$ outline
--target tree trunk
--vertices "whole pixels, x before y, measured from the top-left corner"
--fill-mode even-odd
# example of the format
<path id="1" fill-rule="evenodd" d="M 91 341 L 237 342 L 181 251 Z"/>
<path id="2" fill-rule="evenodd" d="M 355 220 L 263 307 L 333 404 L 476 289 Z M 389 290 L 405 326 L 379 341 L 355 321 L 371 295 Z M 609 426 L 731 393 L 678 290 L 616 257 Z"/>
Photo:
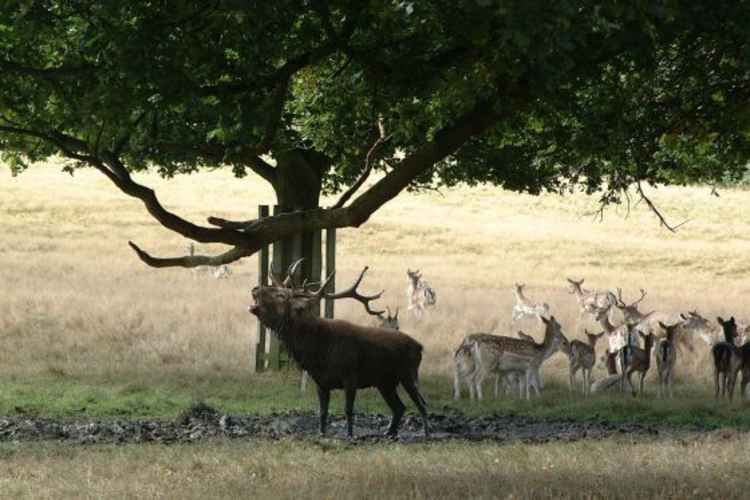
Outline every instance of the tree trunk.
<path id="1" fill-rule="evenodd" d="M 277 175 L 274 187 L 276 193 L 279 213 L 314 209 L 319 207 L 321 188 L 321 177 L 330 164 L 329 160 L 323 155 L 314 151 L 297 149 L 293 149 L 280 154 L 277 159 Z M 319 282 L 321 278 L 321 244 L 320 231 L 316 230 L 283 240 L 274 253 L 274 271 L 282 275 L 293 261 L 299 258 L 304 258 L 298 278 L 302 280 L 306 279 L 312 282 Z"/>

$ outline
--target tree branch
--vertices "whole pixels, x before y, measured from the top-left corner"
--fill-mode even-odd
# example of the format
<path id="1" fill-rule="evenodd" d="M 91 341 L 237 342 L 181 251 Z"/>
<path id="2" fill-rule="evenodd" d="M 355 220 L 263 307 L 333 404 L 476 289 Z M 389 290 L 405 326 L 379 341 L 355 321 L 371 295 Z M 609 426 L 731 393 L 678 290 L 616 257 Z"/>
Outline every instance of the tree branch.
<path id="1" fill-rule="evenodd" d="M 385 136 L 385 131 L 381 120 L 378 125 L 380 135 L 369 150 L 366 156 L 364 169 L 361 175 L 355 182 L 340 198 L 332 208 L 342 208 L 346 203 L 364 183 L 369 176 L 375 163 L 373 159 L 374 154 L 379 147 L 390 139 L 391 136 Z"/>
<path id="2" fill-rule="evenodd" d="M 199 266 L 218 266 L 231 263 L 252 254 L 245 249 L 235 247 L 224 253 L 215 256 L 193 255 L 178 257 L 169 257 L 165 258 L 159 257 L 154 257 L 144 251 L 131 241 L 127 242 L 142 261 L 151 267 L 159 268 L 168 267 L 180 267 L 191 268 Z"/>
<path id="3" fill-rule="evenodd" d="M 673 233 L 676 233 L 677 229 L 691 220 L 686 218 L 683 222 L 673 226 L 668 223 L 663 215 L 654 204 L 646 195 L 643 190 L 640 179 L 636 184 L 640 199 L 644 201 L 652 212 L 656 215 L 659 220 L 661 226 L 665 227 L 668 230 Z"/>

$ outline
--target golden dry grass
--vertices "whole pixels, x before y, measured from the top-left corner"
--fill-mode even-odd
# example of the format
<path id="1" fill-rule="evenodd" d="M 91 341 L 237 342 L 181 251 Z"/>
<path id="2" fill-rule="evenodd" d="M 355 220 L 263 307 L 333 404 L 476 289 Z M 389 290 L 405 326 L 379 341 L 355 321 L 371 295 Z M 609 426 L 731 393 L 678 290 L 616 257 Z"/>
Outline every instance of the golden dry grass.
<path id="1" fill-rule="evenodd" d="M 364 289 L 387 289 L 382 305 L 401 306 L 402 328 L 426 345 L 424 372 L 448 375 L 452 369 L 451 352 L 466 333 L 491 330 L 508 334 L 516 329 L 510 322 L 513 281 L 525 281 L 530 298 L 548 302 L 568 333 L 579 329 L 576 304 L 565 288 L 565 276 L 586 277 L 586 285 L 609 288 L 621 286 L 629 298 L 642 286 L 650 292 L 641 309 L 677 311 L 696 308 L 711 320 L 717 313 L 747 318 L 750 235 L 750 193 L 739 189 L 725 189 L 717 199 L 705 188 L 659 188 L 650 194 L 671 219 L 691 218 L 676 235 L 661 229 L 642 203 L 626 219 L 616 210 L 608 212 L 602 224 L 583 214 L 596 208 L 596 200 L 582 195 L 530 197 L 483 187 L 455 189 L 439 194 L 404 194 L 383 208 L 362 228 L 339 231 L 338 284 L 348 283 L 365 264 L 371 267 Z M 21 376 L 44 373 L 97 376 L 139 374 L 247 372 L 257 324 L 246 311 L 249 289 L 256 282 L 257 262 L 255 256 L 235 265 L 231 280 L 194 279 L 189 269 L 153 270 L 140 263 L 125 242 L 132 240 L 158 255 L 182 254 L 187 241 L 156 224 L 137 201 L 127 198 L 94 171 L 80 171 L 72 178 L 54 166 L 35 168 L 15 178 L 0 170 L 0 339 L 0 375 Z M 254 217 L 258 204 L 273 204 L 273 194 L 266 184 L 254 178 L 236 180 L 227 172 L 215 171 L 165 181 L 153 175 L 137 176 L 156 190 L 166 207 L 197 222 L 211 215 L 236 218 Z M 406 267 L 420 268 L 438 293 L 438 306 L 421 322 L 410 320 L 405 311 Z M 337 315 L 359 322 L 372 322 L 355 302 L 338 304 Z M 544 369 L 560 377 L 568 362 L 557 354 Z M 539 337 L 533 322 L 519 325 Z M 216 251 L 220 248 L 204 245 L 200 251 Z"/>
<path id="2" fill-rule="evenodd" d="M 627 438 L 597 442 L 556 443 L 540 445 L 469 443 L 352 447 L 336 442 L 291 441 L 213 442 L 205 445 L 64 447 L 56 444 L 0 446 L 4 470 L 0 475 L 0 490 L 5 498 L 173 498 L 177 499 L 220 498 L 328 498 L 332 499 L 387 498 L 572 498 L 682 498 L 723 499 L 746 497 L 750 467 L 750 438 L 742 434 L 727 441 L 719 434 L 703 438 L 632 443 Z"/>

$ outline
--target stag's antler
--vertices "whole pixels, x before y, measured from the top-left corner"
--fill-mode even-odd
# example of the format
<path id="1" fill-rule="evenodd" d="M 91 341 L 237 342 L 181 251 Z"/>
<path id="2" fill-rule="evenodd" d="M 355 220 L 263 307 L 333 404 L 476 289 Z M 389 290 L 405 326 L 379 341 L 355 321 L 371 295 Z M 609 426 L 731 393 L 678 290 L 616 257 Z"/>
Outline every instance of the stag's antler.
<path id="1" fill-rule="evenodd" d="M 635 306 L 643 300 L 647 294 L 644 289 L 640 288 L 641 297 L 631 304 L 630 306 L 633 307 Z"/>
<path id="2" fill-rule="evenodd" d="M 367 312 L 371 315 L 378 316 L 382 315 L 386 311 L 376 311 L 371 309 L 370 302 L 381 297 L 384 291 L 378 293 L 373 295 L 363 295 L 358 292 L 357 288 L 362 281 L 365 274 L 369 267 L 366 265 L 355 282 L 351 287 L 341 292 L 333 294 L 327 294 L 323 295 L 325 289 L 330 281 L 333 277 L 335 273 L 331 273 L 315 294 L 313 295 L 319 297 L 323 296 L 326 298 L 335 300 L 342 298 L 352 298 L 363 304 Z"/>
<path id="3" fill-rule="evenodd" d="M 294 276 L 296 273 L 304 258 L 301 258 L 291 264 L 288 269 L 287 276 L 283 282 L 283 286 L 289 288 L 294 288 Z"/>

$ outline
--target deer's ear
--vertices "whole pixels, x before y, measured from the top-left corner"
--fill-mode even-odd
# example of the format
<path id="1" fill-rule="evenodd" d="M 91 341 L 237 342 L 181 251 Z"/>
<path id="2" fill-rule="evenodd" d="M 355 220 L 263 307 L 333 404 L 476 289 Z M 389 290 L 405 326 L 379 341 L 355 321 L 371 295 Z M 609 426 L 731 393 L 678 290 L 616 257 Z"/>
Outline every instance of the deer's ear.
<path id="1" fill-rule="evenodd" d="M 717 322 L 721 325 L 725 324 L 724 323 L 724 321 L 722 317 L 721 316 L 717 316 Z"/>
<path id="2" fill-rule="evenodd" d="M 668 326 L 663 323 L 664 322 L 659 321 L 659 325 L 665 330 L 669 329 L 668 328 Z"/>
<path id="3" fill-rule="evenodd" d="M 399 308 L 397 307 L 395 312 L 394 319 L 398 319 L 399 312 Z"/>

